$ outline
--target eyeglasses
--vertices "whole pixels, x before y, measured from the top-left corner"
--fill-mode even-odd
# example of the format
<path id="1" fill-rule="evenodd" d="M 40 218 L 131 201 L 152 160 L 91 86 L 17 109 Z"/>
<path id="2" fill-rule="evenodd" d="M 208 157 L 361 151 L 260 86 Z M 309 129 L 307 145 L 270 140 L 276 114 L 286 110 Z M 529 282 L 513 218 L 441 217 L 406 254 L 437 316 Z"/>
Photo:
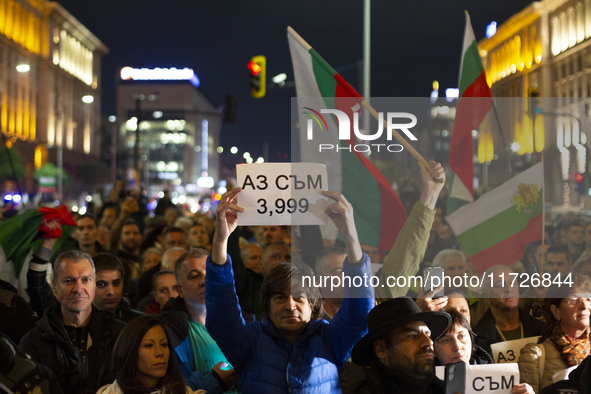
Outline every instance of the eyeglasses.
<path id="1" fill-rule="evenodd" d="M 562 303 L 565 303 L 571 306 L 574 306 L 579 304 L 583 302 L 590 303 L 591 305 L 591 298 L 567 298 L 562 301 Z"/>

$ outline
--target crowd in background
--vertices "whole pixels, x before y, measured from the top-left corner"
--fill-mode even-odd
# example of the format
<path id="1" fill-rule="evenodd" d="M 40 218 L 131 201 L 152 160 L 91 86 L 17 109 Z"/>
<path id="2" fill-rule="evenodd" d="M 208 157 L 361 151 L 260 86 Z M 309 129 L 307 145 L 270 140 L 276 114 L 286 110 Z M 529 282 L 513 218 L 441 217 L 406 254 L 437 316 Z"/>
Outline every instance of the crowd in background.
<path id="1" fill-rule="evenodd" d="M 496 265 L 486 271 L 494 280 L 481 288 L 445 287 L 445 298 L 412 286 L 392 288 L 304 288 L 298 280 L 307 275 L 375 275 L 379 277 L 421 275 L 426 267 L 442 267 L 448 277 L 476 275 L 445 220 L 445 201 L 441 196 L 443 171 L 438 164 L 429 172 L 423 167 L 421 192 L 400 194 L 410 214 L 392 250 L 381 257 L 377 248 L 359 244 L 351 205 L 338 193 L 324 192 L 331 202 L 326 214 L 342 233 L 342 241 L 322 240 L 319 230 L 310 226 L 241 226 L 237 219 L 239 188 L 230 189 L 210 211 L 193 213 L 173 203 L 167 190 L 151 213 L 144 192 L 124 191 L 122 182 L 85 214 L 70 212 L 77 225 L 65 241 L 39 235 L 40 245 L 28 254 L 19 278 L 0 252 L 0 354 L 12 361 L 0 368 L 0 392 L 18 392 L 18 379 L 52 393 L 150 393 L 157 389 L 167 393 L 203 392 L 283 393 L 373 392 L 442 393 L 444 383 L 434 377 L 433 366 L 462 361 L 470 365 L 495 364 L 491 344 L 540 335 L 540 339 L 525 346 L 515 361 L 519 363 L 521 384 L 514 386 L 513 393 L 546 393 L 566 387 L 586 392 L 586 360 L 590 352 L 589 325 L 591 306 L 591 220 L 575 213 L 557 216 L 546 227 L 545 240 L 528 245 L 523 259 L 510 266 Z M 571 287 L 545 286 L 525 288 L 500 282 L 501 275 L 543 273 L 565 277 L 572 273 Z M 2 227 L 24 212 L 4 209 Z M 578 366 L 569 379 L 554 382 L 556 373 Z M 66 230 L 56 219 L 42 224 L 51 230 Z"/>

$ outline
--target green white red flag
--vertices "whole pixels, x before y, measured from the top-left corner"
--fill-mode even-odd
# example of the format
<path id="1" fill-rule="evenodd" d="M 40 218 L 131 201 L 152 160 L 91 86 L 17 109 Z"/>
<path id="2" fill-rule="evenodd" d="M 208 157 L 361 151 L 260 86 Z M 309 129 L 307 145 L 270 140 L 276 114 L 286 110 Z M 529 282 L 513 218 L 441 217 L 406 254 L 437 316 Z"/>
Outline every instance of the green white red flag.
<path id="1" fill-rule="evenodd" d="M 482 274 L 488 267 L 498 264 L 510 265 L 524 257 L 526 243 L 534 242 L 542 239 L 544 228 L 544 220 L 543 216 L 544 206 L 544 176 L 543 162 L 535 165 L 493 190 L 485 194 L 476 201 L 460 208 L 450 215 L 446 216 L 447 221 L 456 235 L 463 249 L 477 272 Z"/>
<path id="2" fill-rule="evenodd" d="M 353 112 L 359 112 L 363 98 L 313 49 L 289 26 L 287 35 L 293 64 L 298 102 L 298 107 L 300 130 L 299 140 L 301 149 L 300 158 L 301 162 L 314 162 L 327 164 L 329 190 L 342 193 L 354 208 L 355 220 L 361 244 L 378 247 L 383 251 L 390 251 L 407 217 L 406 212 L 400 200 L 383 175 L 368 159 L 363 153 L 345 150 L 319 151 L 318 146 L 322 143 L 343 147 L 350 147 L 356 144 L 354 139 L 339 141 L 337 124 L 334 118 L 330 116 L 318 117 L 320 109 L 337 109 L 346 113 L 353 120 Z M 307 139 L 305 130 L 306 121 L 312 117 L 316 119 L 324 118 L 318 125 L 323 125 L 322 132 L 315 133 L 313 144 Z"/>
<path id="3" fill-rule="evenodd" d="M 491 90 L 487 83 L 485 72 L 480 56 L 468 13 L 466 11 L 466 22 L 464 36 L 459 78 L 459 97 L 450 145 L 449 164 L 454 173 L 448 200 L 448 212 L 452 212 L 460 206 L 474 200 L 473 180 L 474 176 L 473 160 L 474 152 L 473 146 L 472 131 L 478 128 L 493 104 Z"/>

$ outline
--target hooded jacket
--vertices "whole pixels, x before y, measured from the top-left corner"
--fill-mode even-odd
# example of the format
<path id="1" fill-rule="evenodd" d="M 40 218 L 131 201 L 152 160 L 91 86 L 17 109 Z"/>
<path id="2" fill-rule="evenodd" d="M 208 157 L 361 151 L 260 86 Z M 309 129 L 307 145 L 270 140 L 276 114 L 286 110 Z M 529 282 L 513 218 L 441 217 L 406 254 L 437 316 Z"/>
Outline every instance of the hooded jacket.
<path id="1" fill-rule="evenodd" d="M 55 375 L 61 388 L 65 393 L 76 394 L 89 391 L 94 392 L 104 385 L 115 380 L 115 374 L 108 371 L 112 350 L 116 340 L 123 328 L 124 323 L 116 320 L 114 315 L 104 311 L 100 311 L 93 305 L 89 326 L 92 344 L 85 356 L 81 356 L 79 349 L 72 344 L 65 330 L 60 303 L 46 310 L 41 320 L 37 322 L 35 327 L 24 336 L 19 345 L 19 349 L 25 353 L 30 355 L 33 360 L 45 365 L 50 368 Z"/>

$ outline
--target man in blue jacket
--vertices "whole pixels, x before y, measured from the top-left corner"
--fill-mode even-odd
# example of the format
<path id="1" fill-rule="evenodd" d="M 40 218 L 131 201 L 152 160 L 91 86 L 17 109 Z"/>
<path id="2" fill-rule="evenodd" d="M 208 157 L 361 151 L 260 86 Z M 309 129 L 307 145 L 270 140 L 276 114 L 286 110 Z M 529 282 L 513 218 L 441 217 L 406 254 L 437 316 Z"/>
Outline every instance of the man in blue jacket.
<path id="1" fill-rule="evenodd" d="M 237 188 L 226 193 L 221 199 L 217 209 L 217 218 L 212 253 L 207 259 L 206 292 L 206 302 L 207 312 L 206 327 L 240 376 L 242 393 L 341 393 L 338 371 L 349 357 L 352 347 L 367 331 L 367 315 L 375 303 L 372 287 L 345 287 L 342 306 L 330 323 L 317 319 L 322 313 L 322 302 L 317 288 L 303 286 L 302 276 L 312 275 L 312 271 L 303 264 L 293 264 L 281 263 L 275 266 L 264 279 L 261 289 L 261 307 L 263 318 L 261 322 L 246 323 L 242 317 L 234 286 L 232 266 L 227 250 L 228 237 L 237 228 L 237 211 L 244 210 L 236 204 L 236 198 L 241 189 Z M 342 233 L 346 242 L 347 257 L 343 269 L 345 276 L 353 278 L 366 276 L 368 282 L 371 275 L 369 257 L 362 252 L 354 222 L 352 205 L 341 194 L 325 191 L 323 195 L 336 200 L 324 210 Z"/>

